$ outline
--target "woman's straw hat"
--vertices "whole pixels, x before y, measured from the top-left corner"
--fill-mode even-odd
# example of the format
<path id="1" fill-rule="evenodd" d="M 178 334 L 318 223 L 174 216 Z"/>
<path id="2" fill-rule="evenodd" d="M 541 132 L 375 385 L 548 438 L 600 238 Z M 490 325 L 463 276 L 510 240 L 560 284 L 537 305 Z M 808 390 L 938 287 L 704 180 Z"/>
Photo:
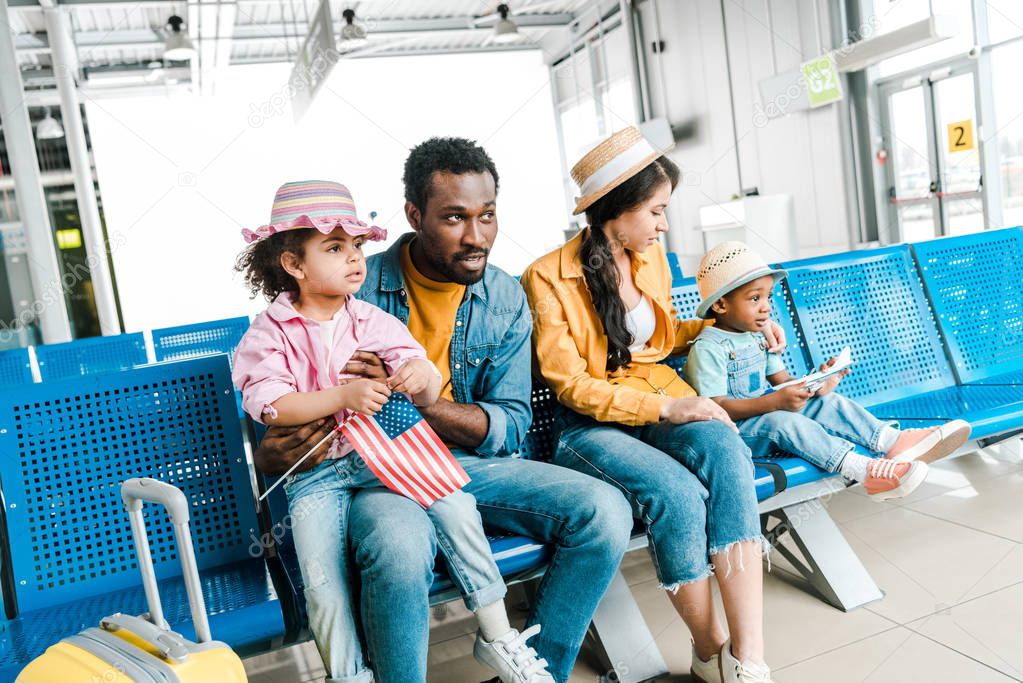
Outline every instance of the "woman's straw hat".
<path id="1" fill-rule="evenodd" d="M 780 269 L 772 269 L 762 257 L 741 241 L 726 241 L 712 248 L 701 260 L 696 277 L 699 292 L 702 300 L 696 311 L 698 317 L 706 319 L 711 306 L 725 295 L 743 285 L 766 275 L 772 275 L 775 283 L 787 276 L 787 271 Z"/>
<path id="2" fill-rule="evenodd" d="M 573 215 L 580 214 L 595 202 L 636 174 L 663 154 L 655 149 L 642 135 L 638 129 L 631 126 L 613 134 L 584 155 L 571 169 L 571 175 L 579 187 L 581 196 L 576 198 L 576 204 Z"/>

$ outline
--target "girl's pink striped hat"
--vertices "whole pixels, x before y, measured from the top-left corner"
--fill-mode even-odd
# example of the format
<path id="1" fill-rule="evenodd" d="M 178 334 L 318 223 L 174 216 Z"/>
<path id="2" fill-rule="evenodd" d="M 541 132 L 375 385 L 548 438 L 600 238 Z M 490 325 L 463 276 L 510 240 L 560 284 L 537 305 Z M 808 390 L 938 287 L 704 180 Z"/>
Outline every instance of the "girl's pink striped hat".
<path id="1" fill-rule="evenodd" d="M 341 226 L 350 236 L 364 236 L 371 240 L 378 241 L 386 238 L 386 230 L 376 226 L 370 226 L 358 219 L 355 204 L 350 191 L 343 184 L 327 181 L 308 180 L 285 183 L 277 190 L 271 212 L 270 223 L 253 230 L 243 229 L 242 233 L 246 243 L 252 243 L 283 231 L 302 228 L 313 228 L 326 235 Z"/>

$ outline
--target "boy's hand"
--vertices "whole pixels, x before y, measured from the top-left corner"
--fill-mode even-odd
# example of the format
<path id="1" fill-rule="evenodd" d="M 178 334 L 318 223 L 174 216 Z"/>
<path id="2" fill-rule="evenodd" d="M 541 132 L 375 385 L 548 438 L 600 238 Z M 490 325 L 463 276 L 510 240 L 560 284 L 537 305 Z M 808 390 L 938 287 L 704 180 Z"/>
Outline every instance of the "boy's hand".
<path id="1" fill-rule="evenodd" d="M 368 379 L 354 379 L 337 388 L 341 395 L 341 407 L 370 416 L 379 412 L 390 397 L 391 392 L 387 385 L 377 381 Z"/>
<path id="2" fill-rule="evenodd" d="M 847 375 L 851 370 L 847 369 L 827 379 L 816 392 L 815 396 L 822 396 L 834 390 L 838 385 L 843 377 Z M 823 372 L 832 367 L 838 358 L 833 357 L 821 365 L 819 370 Z"/>
<path id="3" fill-rule="evenodd" d="M 805 384 L 792 385 L 779 390 L 774 393 L 776 409 L 794 412 L 801 412 L 812 394 L 807 389 Z"/>
<path id="4" fill-rule="evenodd" d="M 437 372 L 430 361 L 422 359 L 415 359 L 405 362 L 395 374 L 387 380 L 388 387 L 393 391 L 405 393 L 414 397 L 426 389 L 432 379 L 436 376 Z"/>

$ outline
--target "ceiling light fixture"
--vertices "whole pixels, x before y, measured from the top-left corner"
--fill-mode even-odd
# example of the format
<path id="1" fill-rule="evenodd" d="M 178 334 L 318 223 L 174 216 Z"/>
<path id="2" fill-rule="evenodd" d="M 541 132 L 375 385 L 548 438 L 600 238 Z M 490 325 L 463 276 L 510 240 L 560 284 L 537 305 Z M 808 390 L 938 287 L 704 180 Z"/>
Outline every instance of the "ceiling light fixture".
<path id="1" fill-rule="evenodd" d="M 187 61 L 196 55 L 196 50 L 188 34 L 182 31 L 182 26 L 185 22 L 180 16 L 174 15 L 169 18 L 167 24 L 171 29 L 170 34 L 165 42 L 163 57 L 165 60 L 176 61 Z"/>
<path id="2" fill-rule="evenodd" d="M 493 42 L 503 44 L 514 42 L 519 39 L 518 26 L 514 21 L 508 18 L 510 10 L 508 4 L 501 4 L 497 6 L 497 11 L 500 16 L 494 27 Z"/>

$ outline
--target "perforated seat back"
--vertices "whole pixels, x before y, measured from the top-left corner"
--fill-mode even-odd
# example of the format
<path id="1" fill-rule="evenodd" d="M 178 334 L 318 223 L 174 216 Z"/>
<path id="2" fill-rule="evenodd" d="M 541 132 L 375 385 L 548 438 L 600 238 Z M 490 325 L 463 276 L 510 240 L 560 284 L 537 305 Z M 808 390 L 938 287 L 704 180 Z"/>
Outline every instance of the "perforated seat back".
<path id="1" fill-rule="evenodd" d="M 1011 228 L 923 242 L 912 246 L 924 283 L 960 382 L 967 383 L 988 379 L 998 375 L 1023 371 L 1023 229 Z"/>
<path id="2" fill-rule="evenodd" d="M 156 362 L 209 355 L 220 353 L 227 353 L 233 364 L 233 356 L 235 349 L 249 327 L 249 317 L 238 317 L 153 330 L 152 335 Z"/>
<path id="3" fill-rule="evenodd" d="M 813 363 L 817 366 L 849 345 L 855 364 L 851 374 L 842 381 L 840 392 L 867 405 L 895 400 L 954 385 L 955 379 L 941 344 L 936 324 L 908 247 L 903 245 L 868 251 L 851 252 L 782 264 L 789 272 L 788 285 L 800 327 L 805 337 Z"/>
<path id="4" fill-rule="evenodd" d="M 29 353 L 27 347 L 0 351 L 0 388 L 6 388 L 33 383 Z"/>
<path id="5" fill-rule="evenodd" d="M 238 424 L 227 360 L 223 355 L 150 366 L 113 374 L 87 376 L 30 385 L 16 392 L 0 392 L 0 475 L 6 507 L 7 531 L 11 546 L 13 581 L 20 612 L 81 600 L 85 594 L 97 594 L 141 584 L 128 519 L 120 494 L 120 483 L 131 477 L 151 476 L 181 487 L 191 504 L 191 528 L 200 569 L 248 558 L 258 531 L 251 487 Z M 148 504 L 145 508 L 155 567 L 160 578 L 181 574 L 169 519 L 162 509 Z"/>
<path id="6" fill-rule="evenodd" d="M 86 338 L 64 343 L 43 345 L 34 347 L 42 381 L 48 381 L 85 375 L 121 371 L 148 363 L 144 338 L 141 332 L 109 336 Z"/>

